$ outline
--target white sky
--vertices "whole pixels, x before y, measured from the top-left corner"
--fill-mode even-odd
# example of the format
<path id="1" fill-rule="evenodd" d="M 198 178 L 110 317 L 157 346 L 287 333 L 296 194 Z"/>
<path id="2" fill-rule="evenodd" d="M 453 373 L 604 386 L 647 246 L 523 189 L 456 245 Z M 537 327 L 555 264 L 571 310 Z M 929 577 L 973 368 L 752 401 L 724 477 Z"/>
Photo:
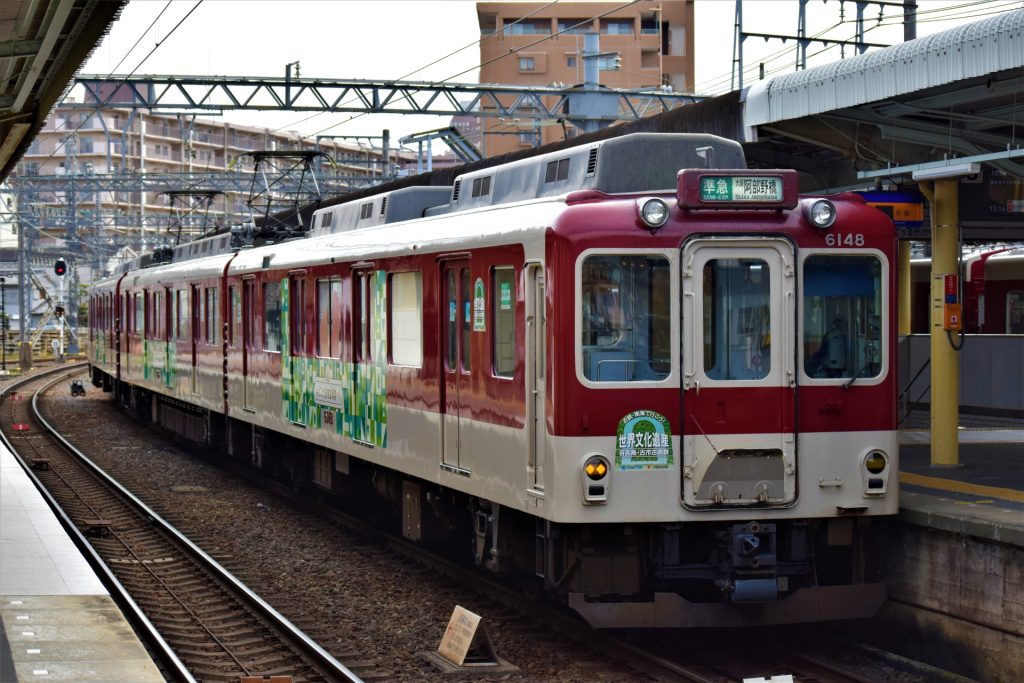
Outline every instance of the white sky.
<path id="1" fill-rule="evenodd" d="M 91 74 L 109 74 L 123 58 L 117 73 L 129 74 L 159 42 L 157 50 L 141 64 L 135 74 L 283 76 L 286 62 L 300 61 L 302 77 L 478 82 L 479 33 L 474 1 L 345 1 L 205 0 L 175 32 L 170 31 L 195 5 L 194 0 L 175 0 L 130 54 L 129 50 L 165 7 L 165 0 L 132 0 L 81 71 Z M 393 137 L 444 126 L 445 120 L 434 117 L 385 115 L 309 114 L 290 112 L 225 112 L 225 119 L 248 125 L 297 131 L 307 135 L 319 133 L 378 136 L 383 128 L 390 128 Z M 731 0 L 697 0 L 695 8 L 696 90 L 702 94 L 720 94 L 729 90 L 735 3 Z M 1023 6 L 1022 0 L 919 0 L 918 37 Z M 796 34 L 798 3 L 794 0 L 747 0 L 744 4 L 744 29 L 748 32 Z M 855 3 L 811 1 L 808 6 L 807 31 L 811 36 L 839 22 L 839 7 L 844 6 L 846 22 L 825 36 L 837 39 L 853 39 Z M 795 61 L 794 42 L 766 41 L 749 38 L 745 44 L 745 62 L 751 69 L 764 60 L 769 76 L 777 68 L 792 70 Z M 867 33 L 866 41 L 889 44 L 902 41 L 903 31 L 896 7 L 886 7 L 881 25 Z M 839 48 L 833 47 L 808 63 L 810 67 L 839 59 Z M 877 24 L 878 6 L 867 9 L 868 27 Z M 431 67 L 425 66 L 464 46 L 463 50 Z M 808 47 L 809 56 L 824 50 L 820 43 Z M 784 50 L 784 59 L 766 60 Z"/>

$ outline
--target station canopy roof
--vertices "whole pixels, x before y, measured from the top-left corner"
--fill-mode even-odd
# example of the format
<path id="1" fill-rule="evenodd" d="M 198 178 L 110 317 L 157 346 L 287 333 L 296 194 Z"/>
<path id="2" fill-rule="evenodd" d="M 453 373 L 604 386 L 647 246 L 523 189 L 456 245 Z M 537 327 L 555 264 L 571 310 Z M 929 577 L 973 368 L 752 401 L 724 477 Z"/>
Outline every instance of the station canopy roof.
<path id="1" fill-rule="evenodd" d="M 0 180 L 6 179 L 44 122 L 50 110 L 70 82 L 74 74 L 100 41 L 127 0 L 0 0 L 0 124 Z"/>

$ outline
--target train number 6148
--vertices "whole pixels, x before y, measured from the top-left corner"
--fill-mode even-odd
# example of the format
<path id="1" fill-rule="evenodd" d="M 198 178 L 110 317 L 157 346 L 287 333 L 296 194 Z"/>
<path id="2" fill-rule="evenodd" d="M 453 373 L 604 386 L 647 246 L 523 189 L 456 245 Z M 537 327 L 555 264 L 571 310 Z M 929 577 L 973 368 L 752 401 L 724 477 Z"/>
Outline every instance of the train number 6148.
<path id="1" fill-rule="evenodd" d="M 864 234 L 858 233 L 831 233 L 825 236 L 825 244 L 830 247 L 851 246 L 862 247 L 865 243 L 865 238 Z"/>

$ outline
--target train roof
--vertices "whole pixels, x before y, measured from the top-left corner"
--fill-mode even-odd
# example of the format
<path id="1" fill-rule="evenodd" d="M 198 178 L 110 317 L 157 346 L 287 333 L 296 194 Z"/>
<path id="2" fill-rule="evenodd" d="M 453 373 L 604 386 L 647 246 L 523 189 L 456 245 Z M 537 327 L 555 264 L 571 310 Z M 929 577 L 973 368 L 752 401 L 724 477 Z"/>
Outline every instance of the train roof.
<path id="1" fill-rule="evenodd" d="M 685 168 L 747 168 L 740 143 L 711 135 L 680 133 L 635 133 L 540 155 L 459 175 L 452 187 L 410 187 L 322 209 L 314 213 L 312 236 L 337 233 L 430 216 L 445 215 L 479 208 L 559 196 L 578 190 L 597 190 L 610 195 L 675 190 L 678 170 Z"/>
<path id="2" fill-rule="evenodd" d="M 269 245 L 240 252 L 230 265 L 229 274 L 253 272 L 271 268 L 278 269 L 296 268 L 352 260 L 368 260 L 409 253 L 442 253 L 509 243 L 513 241 L 542 240 L 545 232 L 566 207 L 563 195 L 544 200 L 484 208 L 448 216 L 437 216 L 372 227 Z"/>

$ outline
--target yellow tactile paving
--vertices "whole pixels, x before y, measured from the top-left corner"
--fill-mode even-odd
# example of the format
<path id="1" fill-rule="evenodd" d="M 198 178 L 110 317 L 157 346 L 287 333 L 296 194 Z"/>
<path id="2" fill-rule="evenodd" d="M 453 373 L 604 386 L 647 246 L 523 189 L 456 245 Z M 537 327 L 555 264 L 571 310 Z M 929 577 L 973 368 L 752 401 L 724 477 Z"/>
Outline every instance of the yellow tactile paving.
<path id="1" fill-rule="evenodd" d="M 960 493 L 994 498 L 1017 503 L 1024 503 L 1024 492 L 1012 489 L 974 484 L 955 480 L 927 476 L 914 473 L 900 472 L 900 479 L 901 483 Z"/>

